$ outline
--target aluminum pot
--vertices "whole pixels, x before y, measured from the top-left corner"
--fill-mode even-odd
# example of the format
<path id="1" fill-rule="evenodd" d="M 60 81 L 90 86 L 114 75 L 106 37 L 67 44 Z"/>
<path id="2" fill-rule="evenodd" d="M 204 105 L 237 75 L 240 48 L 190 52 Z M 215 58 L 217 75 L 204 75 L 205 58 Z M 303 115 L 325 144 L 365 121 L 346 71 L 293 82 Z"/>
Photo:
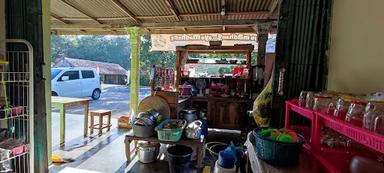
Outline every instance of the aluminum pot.
<path id="1" fill-rule="evenodd" d="M 140 162 L 143 163 L 150 163 L 154 162 L 157 158 L 157 157 L 159 150 L 159 145 L 157 142 L 156 144 L 140 143 L 137 150 L 138 152 L 138 157 Z"/>
<path id="2" fill-rule="evenodd" d="M 200 139 L 200 138 L 202 131 L 202 122 L 200 120 L 196 120 L 186 126 L 185 133 L 186 137 L 190 139 Z"/>
<path id="3" fill-rule="evenodd" d="M 187 121 L 187 123 L 191 123 L 195 120 L 197 119 L 197 115 L 196 114 L 197 110 L 193 109 L 183 109 L 185 110 L 181 110 L 179 113 L 179 117 L 182 119 L 188 120 Z"/>

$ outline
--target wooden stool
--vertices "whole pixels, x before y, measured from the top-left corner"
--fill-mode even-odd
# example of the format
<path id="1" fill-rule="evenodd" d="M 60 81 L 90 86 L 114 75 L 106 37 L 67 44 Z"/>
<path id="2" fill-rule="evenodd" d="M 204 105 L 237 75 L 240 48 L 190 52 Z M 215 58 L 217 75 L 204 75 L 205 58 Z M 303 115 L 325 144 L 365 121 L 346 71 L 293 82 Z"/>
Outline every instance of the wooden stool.
<path id="1" fill-rule="evenodd" d="M 90 128 L 90 134 L 93 134 L 94 129 L 98 129 L 99 131 L 99 135 L 102 135 L 102 129 L 107 128 L 107 132 L 110 131 L 111 123 L 111 111 L 109 110 L 95 110 L 90 112 Z M 99 122 L 98 124 L 94 124 L 94 116 L 99 116 Z M 107 122 L 105 125 L 103 122 L 103 117 L 106 116 L 107 116 Z"/>

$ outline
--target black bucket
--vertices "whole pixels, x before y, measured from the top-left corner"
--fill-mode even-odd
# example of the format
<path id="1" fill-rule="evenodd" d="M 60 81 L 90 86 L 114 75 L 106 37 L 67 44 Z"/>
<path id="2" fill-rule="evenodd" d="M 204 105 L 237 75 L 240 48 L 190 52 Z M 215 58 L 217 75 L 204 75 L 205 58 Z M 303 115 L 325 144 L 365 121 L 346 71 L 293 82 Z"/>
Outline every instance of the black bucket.
<path id="1" fill-rule="evenodd" d="M 174 145 L 176 146 L 172 146 L 167 149 L 167 158 L 169 166 L 169 169 L 170 173 L 186 173 L 190 172 L 188 170 L 191 160 L 191 156 L 193 151 L 192 148 L 186 146 L 180 145 Z"/>

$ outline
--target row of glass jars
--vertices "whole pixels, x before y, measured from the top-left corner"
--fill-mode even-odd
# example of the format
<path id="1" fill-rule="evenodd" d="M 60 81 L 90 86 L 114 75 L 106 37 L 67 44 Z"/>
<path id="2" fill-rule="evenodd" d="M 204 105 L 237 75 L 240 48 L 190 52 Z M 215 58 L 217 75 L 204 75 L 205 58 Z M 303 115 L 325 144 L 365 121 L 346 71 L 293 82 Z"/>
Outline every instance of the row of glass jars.
<path id="1" fill-rule="evenodd" d="M 327 92 L 323 92 L 317 93 L 310 91 L 301 91 L 299 98 L 299 106 L 305 107 L 305 108 L 324 113 L 339 119 L 343 120 L 356 126 L 362 127 L 380 134 L 384 134 L 384 101 L 373 101 L 368 98 L 364 96 L 356 96 L 337 93 Z"/>

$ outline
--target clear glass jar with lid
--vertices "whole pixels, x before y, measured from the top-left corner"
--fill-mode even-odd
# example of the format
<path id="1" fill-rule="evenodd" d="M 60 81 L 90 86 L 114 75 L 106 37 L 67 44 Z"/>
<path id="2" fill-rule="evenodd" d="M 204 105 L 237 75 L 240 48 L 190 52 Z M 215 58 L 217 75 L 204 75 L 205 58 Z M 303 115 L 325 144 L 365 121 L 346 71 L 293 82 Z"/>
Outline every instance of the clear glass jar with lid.
<path id="1" fill-rule="evenodd" d="M 333 116 L 339 119 L 344 120 L 348 111 L 349 107 L 351 103 L 354 98 L 353 96 L 346 95 L 342 95 L 336 100 L 335 104 L 335 108 L 333 112 Z"/>
<path id="2" fill-rule="evenodd" d="M 362 127 L 363 122 L 363 118 L 366 105 L 366 102 L 365 102 L 361 100 L 353 100 L 350 105 L 347 113 L 345 119 L 345 121 L 359 127 Z"/>
<path id="3" fill-rule="evenodd" d="M 369 101 L 365 109 L 365 111 L 363 119 L 363 128 L 365 128 L 373 131 L 374 129 L 375 120 L 377 116 L 382 115 L 384 114 L 384 102 L 373 101 Z"/>
<path id="4" fill-rule="evenodd" d="M 314 97 L 314 101 L 313 110 L 316 111 L 324 113 L 328 112 L 327 111 L 328 107 L 332 100 L 332 97 L 327 95 L 315 95 Z"/>

